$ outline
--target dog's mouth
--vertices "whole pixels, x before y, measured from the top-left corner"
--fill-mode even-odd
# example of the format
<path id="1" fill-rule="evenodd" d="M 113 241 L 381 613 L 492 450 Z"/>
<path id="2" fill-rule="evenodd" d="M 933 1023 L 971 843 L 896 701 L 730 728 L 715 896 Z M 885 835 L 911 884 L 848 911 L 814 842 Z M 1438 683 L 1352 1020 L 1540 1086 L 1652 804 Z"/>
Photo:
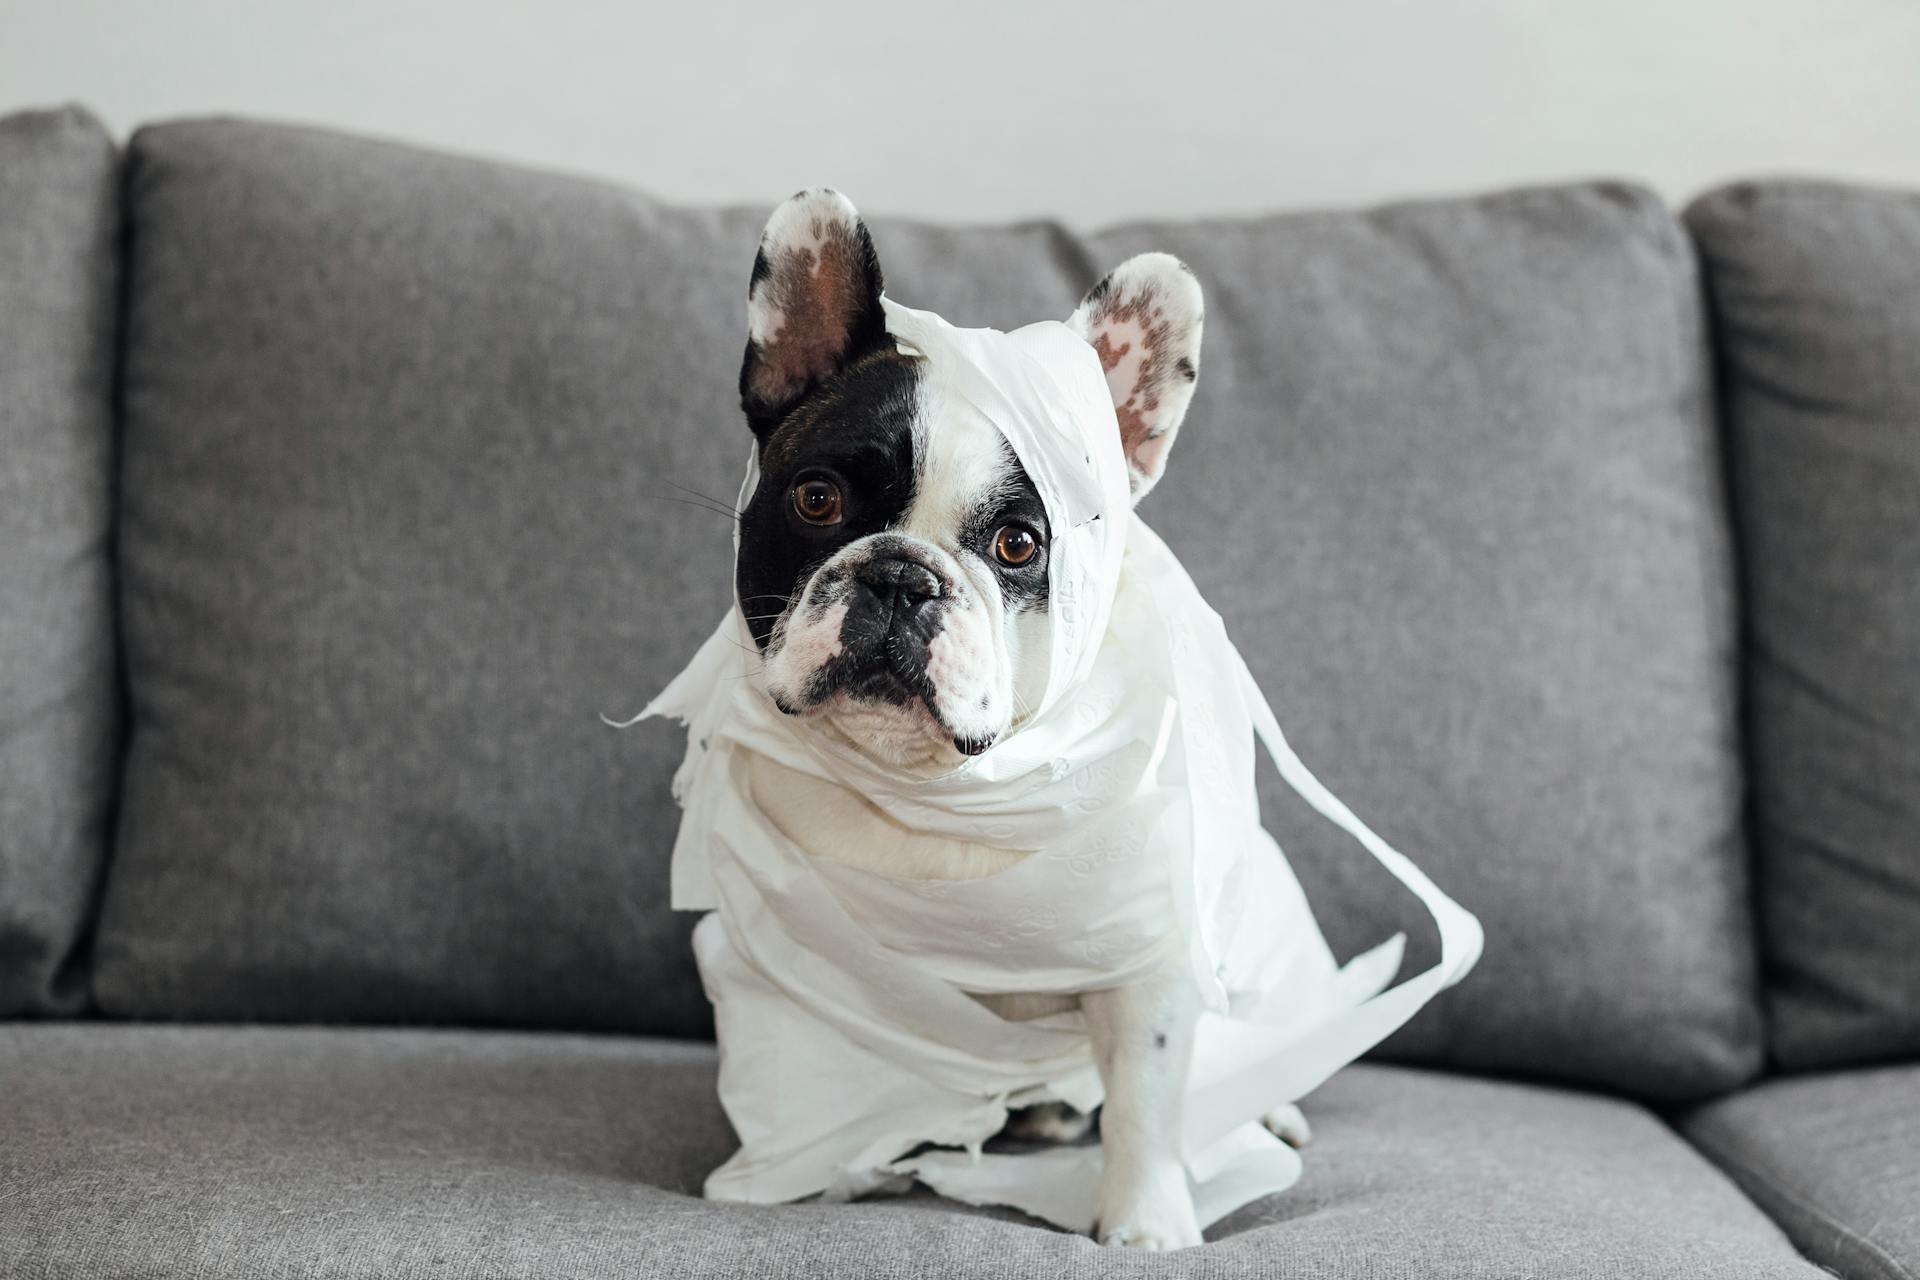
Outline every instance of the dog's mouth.
<path id="1" fill-rule="evenodd" d="M 932 683 L 923 670 L 884 651 L 885 647 L 861 661 L 830 661 L 810 682 L 803 703 L 774 695 L 775 707 L 787 716 L 804 717 L 831 715 L 849 722 L 857 745 L 860 724 L 882 716 L 896 724 L 910 723 L 929 739 L 946 741 L 963 757 L 981 756 L 995 744 L 1000 734 L 956 731 L 939 712 Z"/>
<path id="2" fill-rule="evenodd" d="M 937 717 L 927 692 L 922 686 L 926 679 L 917 673 L 904 675 L 889 658 L 881 654 L 867 663 L 849 670 L 837 684 L 826 691 L 828 697 L 837 691 L 856 701 L 900 707 L 906 707 L 918 704 Z"/>

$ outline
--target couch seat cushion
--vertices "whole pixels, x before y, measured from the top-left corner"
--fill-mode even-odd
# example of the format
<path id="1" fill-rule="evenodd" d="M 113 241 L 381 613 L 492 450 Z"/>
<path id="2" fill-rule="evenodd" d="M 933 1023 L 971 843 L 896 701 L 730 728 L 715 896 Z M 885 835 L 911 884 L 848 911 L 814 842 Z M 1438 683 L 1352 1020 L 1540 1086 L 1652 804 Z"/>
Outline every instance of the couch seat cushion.
<path id="1" fill-rule="evenodd" d="M 1768 182 L 1738 185 L 1704 197 L 1686 215 L 1707 266 L 1723 361 L 1729 453 L 1747 587 L 1747 672 L 1755 845 L 1771 1050 L 1789 1068 L 1834 1067 L 1920 1055 L 1920 745 L 1920 410 L 1920 194 L 1808 182 Z"/>
<path id="2" fill-rule="evenodd" d="M 747 1207 L 694 1199 L 705 1172 L 730 1153 L 731 1135 L 714 1098 L 714 1050 L 694 1043 L 509 1033 L 46 1024 L 0 1027 L 0 1076 L 9 1090 L 0 1118 L 0 1274 L 55 1278 L 111 1275 L 616 1277 L 1138 1275 L 1809 1277 L 1818 1275 L 1713 1166 L 1638 1106 L 1588 1095 L 1387 1067 L 1355 1067 L 1308 1101 L 1317 1137 L 1302 1185 L 1225 1219 L 1202 1249 L 1161 1257 L 1108 1250 L 1005 1211 L 970 1210 L 924 1195 L 843 1206 Z"/>
<path id="3" fill-rule="evenodd" d="M 1684 1133 L 1726 1169 L 1778 1221 L 1807 1256 L 1850 1280 L 1909 1280 L 1920 1275 L 1920 1064 L 1776 1079 L 1700 1109 L 1683 1122 Z"/>

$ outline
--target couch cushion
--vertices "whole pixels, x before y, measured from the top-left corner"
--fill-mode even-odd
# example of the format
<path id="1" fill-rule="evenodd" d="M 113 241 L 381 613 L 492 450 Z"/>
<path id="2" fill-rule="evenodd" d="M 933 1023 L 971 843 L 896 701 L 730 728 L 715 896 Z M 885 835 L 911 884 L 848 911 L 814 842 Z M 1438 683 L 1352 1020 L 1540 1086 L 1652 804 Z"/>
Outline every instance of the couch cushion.
<path id="1" fill-rule="evenodd" d="M 1739 1182 L 1782 1226 L 1806 1255 L 1842 1276 L 1905 1280 L 1920 1275 L 1920 1064 L 1773 1080 L 1701 1109 L 1684 1121 L 1683 1131 Z"/>
<path id="2" fill-rule="evenodd" d="M 688 213 L 589 184 L 302 130 L 210 122 L 144 130 L 130 143 L 130 206 L 137 233 L 130 269 L 122 590 L 133 720 L 124 813 L 96 954 L 99 1003 L 113 1014 L 234 1018 L 477 1022 L 686 1033 L 709 1025 L 682 918 L 666 906 L 666 857 L 678 819 L 668 788 L 685 739 L 661 725 L 621 735 L 598 718 L 635 712 L 693 653 L 729 600 L 729 503 L 751 440 L 736 404 L 746 280 L 763 213 Z M 920 258 L 991 264 L 978 283 L 1035 306 L 1017 286 L 1051 250 L 1044 228 L 921 237 Z"/>
<path id="3" fill-rule="evenodd" d="M 702 1176 L 730 1151 L 731 1137 L 715 1101 L 712 1047 L 620 1039 L 490 1033 L 41 1025 L 0 1029 L 0 1071 L 17 1103 L 0 1116 L 0 1272 L 57 1278 L 105 1275 L 446 1276 L 1131 1275 L 1816 1277 L 1775 1228 L 1700 1156 L 1637 1106 L 1578 1094 L 1376 1066 L 1342 1074 L 1307 1103 L 1317 1133 L 1304 1181 L 1291 1192 L 1233 1214 L 1200 1250 L 1162 1257 L 1104 1249 L 1005 1211 L 970 1210 L 924 1195 L 845 1206 L 747 1207 L 694 1200 Z"/>
<path id="4" fill-rule="evenodd" d="M 1224 615 L 1304 760 L 1350 805 L 1484 920 L 1488 945 L 1475 974 L 1435 1002 L 1389 1049 L 1395 1056 L 1471 1069 L 1524 1071 L 1671 1099 L 1727 1089 L 1757 1069 L 1759 1036 L 1737 754 L 1732 571 L 1696 266 L 1683 232 L 1656 198 L 1637 189 L 1601 184 L 1339 214 L 1129 229 L 1096 239 L 1097 261 L 1158 246 L 1184 257 L 1210 291 L 1198 396 L 1164 483 L 1143 508 Z M 1269 811 L 1332 940 L 1350 951 L 1380 937 L 1380 903 L 1407 903 L 1339 831 L 1286 802 L 1269 776 Z"/>
<path id="5" fill-rule="evenodd" d="M 734 404 L 745 279 L 764 210 L 697 214 L 576 182 L 309 132 L 233 122 L 149 129 L 134 140 L 123 596 L 135 721 L 125 815 L 98 951 L 98 993 L 110 1012 L 149 1016 L 461 1020 L 659 1031 L 698 1026 L 703 1004 L 664 891 L 679 732 L 661 724 L 615 735 L 594 714 L 632 711 L 688 658 L 727 600 L 727 524 L 684 490 L 730 498 L 749 439 Z M 1650 196 L 1603 185 L 1347 214 L 1130 228 L 1083 239 L 1044 225 L 960 231 L 878 221 L 874 234 L 895 292 L 967 324 L 1061 316 L 1104 265 L 1154 245 L 1187 255 L 1212 293 L 1206 372 L 1179 458 L 1148 508 L 1226 615 L 1311 764 L 1487 921 L 1484 967 L 1397 1048 L 1404 1056 L 1546 1073 L 1675 1097 L 1734 1084 L 1758 1056 L 1731 733 L 1729 607 L 1692 263 L 1678 229 Z M 1405 896 L 1330 830 L 1275 809 L 1336 939 L 1357 948 L 1390 930 Z"/>
<path id="6" fill-rule="evenodd" d="M 1706 196 L 1687 215 L 1706 262 L 1719 328 L 1731 460 L 1747 587 L 1749 734 L 1769 1033 L 1773 1054 L 1791 1067 L 1844 1065 L 1920 1052 L 1920 756 L 1920 432 L 1920 192 L 1897 193 L 1801 182 L 1746 184 Z"/>
<path id="7" fill-rule="evenodd" d="M 102 126 L 81 111 L 66 109 L 0 117 L 0 1016 L 78 1010 L 86 997 L 76 946 L 91 911 L 106 845 L 117 748 L 117 681 L 112 629 L 108 535 L 113 442 L 111 406 L 118 265 L 119 156 Z"/>

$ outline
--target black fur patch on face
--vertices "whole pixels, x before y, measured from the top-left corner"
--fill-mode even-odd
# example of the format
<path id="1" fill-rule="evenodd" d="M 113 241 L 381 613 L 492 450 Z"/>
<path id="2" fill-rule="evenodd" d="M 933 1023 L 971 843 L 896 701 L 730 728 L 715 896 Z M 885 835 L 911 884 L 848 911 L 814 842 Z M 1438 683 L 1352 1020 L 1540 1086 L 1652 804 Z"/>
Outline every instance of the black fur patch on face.
<path id="1" fill-rule="evenodd" d="M 816 567 L 853 540 L 889 528 L 900 520 L 912 498 L 914 482 L 913 431 L 919 377 L 917 360 L 883 349 L 855 361 L 802 400 L 764 439 L 760 453 L 760 482 L 741 515 L 741 541 L 735 588 L 757 644 L 765 650 L 778 615 L 794 600 Z M 841 523 L 825 528 L 807 524 L 793 509 L 794 484 L 817 475 L 831 481 L 841 492 L 843 506 Z"/>

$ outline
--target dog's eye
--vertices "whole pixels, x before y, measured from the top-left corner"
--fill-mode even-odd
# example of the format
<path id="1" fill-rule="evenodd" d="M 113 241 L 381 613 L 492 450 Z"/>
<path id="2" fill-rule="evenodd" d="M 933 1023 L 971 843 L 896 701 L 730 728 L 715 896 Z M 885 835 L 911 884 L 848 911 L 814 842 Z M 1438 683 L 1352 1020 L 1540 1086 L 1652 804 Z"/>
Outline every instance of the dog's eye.
<path id="1" fill-rule="evenodd" d="M 800 518 L 813 525 L 828 526 L 839 523 L 842 517 L 842 497 L 839 487 L 832 482 L 818 477 L 797 483 L 792 492 L 793 507 Z"/>
<path id="2" fill-rule="evenodd" d="M 994 548 L 997 559 L 1005 565 L 1016 568 L 1026 566 L 1033 561 L 1039 550 L 1039 539 L 1033 530 L 1023 525 L 1011 524 L 999 528 L 994 539 Z"/>

